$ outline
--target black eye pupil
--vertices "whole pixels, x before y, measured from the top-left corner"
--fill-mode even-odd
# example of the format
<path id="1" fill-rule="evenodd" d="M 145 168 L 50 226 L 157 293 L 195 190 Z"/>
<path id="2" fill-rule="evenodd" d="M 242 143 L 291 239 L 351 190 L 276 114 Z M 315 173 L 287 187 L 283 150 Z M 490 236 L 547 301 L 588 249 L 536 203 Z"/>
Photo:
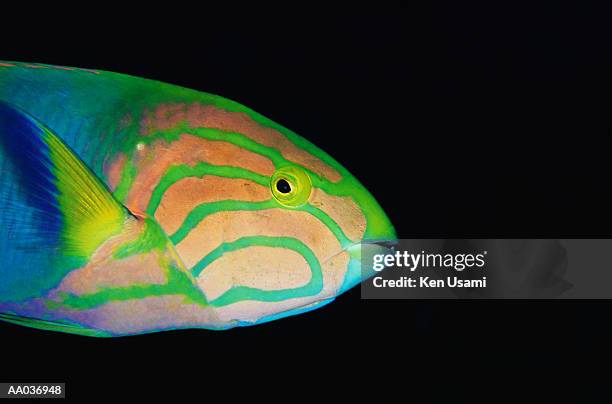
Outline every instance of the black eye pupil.
<path id="1" fill-rule="evenodd" d="M 276 182 L 276 187 L 279 192 L 285 194 L 290 192 L 291 191 L 291 187 L 289 183 L 284 179 L 281 179 Z"/>

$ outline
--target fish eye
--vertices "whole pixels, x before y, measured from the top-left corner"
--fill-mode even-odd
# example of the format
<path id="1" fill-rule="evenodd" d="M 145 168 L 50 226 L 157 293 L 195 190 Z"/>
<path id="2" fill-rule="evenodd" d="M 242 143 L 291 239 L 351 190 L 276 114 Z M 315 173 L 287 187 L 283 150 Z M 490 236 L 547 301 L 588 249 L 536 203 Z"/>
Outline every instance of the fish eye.
<path id="1" fill-rule="evenodd" d="M 291 187 L 289 183 L 285 179 L 281 178 L 282 179 L 277 180 L 276 184 L 276 188 L 280 193 L 285 194 L 291 192 Z"/>
<path id="2" fill-rule="evenodd" d="M 287 166 L 278 169 L 272 176 L 270 185 L 272 194 L 277 201 L 281 204 L 288 207 L 298 207 L 304 205 L 308 200 L 311 194 L 312 186 L 309 175 L 301 168 L 294 166 Z"/>

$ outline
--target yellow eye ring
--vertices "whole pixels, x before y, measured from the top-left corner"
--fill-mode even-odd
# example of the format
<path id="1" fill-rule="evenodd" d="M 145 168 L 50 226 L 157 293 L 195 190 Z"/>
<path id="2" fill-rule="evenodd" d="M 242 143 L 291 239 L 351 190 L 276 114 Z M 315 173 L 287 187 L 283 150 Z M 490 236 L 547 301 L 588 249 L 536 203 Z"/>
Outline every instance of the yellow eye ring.
<path id="1" fill-rule="evenodd" d="M 271 191 L 275 199 L 284 206 L 291 207 L 298 207 L 304 205 L 309 199 L 312 189 L 312 184 L 310 178 L 306 172 L 298 167 L 288 166 L 279 169 L 272 175 L 270 183 Z"/>

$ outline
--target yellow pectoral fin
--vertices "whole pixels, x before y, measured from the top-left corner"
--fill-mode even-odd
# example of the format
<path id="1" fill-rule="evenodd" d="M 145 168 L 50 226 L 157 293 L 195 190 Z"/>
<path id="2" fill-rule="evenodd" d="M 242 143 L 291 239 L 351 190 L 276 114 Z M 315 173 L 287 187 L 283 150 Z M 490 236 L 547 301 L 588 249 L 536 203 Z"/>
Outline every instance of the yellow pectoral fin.
<path id="1" fill-rule="evenodd" d="M 0 102 L 0 149 L 11 164 L 27 203 L 35 214 L 28 224 L 39 240 L 45 240 L 45 244 L 57 244 L 64 255 L 88 257 L 108 238 L 120 232 L 125 222 L 131 215 L 128 210 L 115 199 L 105 185 L 69 147 L 58 136 L 32 116 L 11 105 Z"/>

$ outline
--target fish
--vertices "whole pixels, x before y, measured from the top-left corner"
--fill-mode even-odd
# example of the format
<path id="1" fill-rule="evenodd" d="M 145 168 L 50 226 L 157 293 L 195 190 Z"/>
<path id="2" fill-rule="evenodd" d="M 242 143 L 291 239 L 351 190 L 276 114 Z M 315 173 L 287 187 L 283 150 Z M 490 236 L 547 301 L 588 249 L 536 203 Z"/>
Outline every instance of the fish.
<path id="1" fill-rule="evenodd" d="M 216 95 L 161 82 L 108 71 L 7 61 L 0 63 L 0 314 L 1 321 L 39 329 L 96 337 L 116 337 L 179 329 L 224 330 L 239 326 L 260 324 L 320 308 L 361 282 L 367 274 L 359 264 L 362 247 L 397 239 L 395 229 L 377 200 L 344 166 L 305 138 L 238 103 Z"/>

